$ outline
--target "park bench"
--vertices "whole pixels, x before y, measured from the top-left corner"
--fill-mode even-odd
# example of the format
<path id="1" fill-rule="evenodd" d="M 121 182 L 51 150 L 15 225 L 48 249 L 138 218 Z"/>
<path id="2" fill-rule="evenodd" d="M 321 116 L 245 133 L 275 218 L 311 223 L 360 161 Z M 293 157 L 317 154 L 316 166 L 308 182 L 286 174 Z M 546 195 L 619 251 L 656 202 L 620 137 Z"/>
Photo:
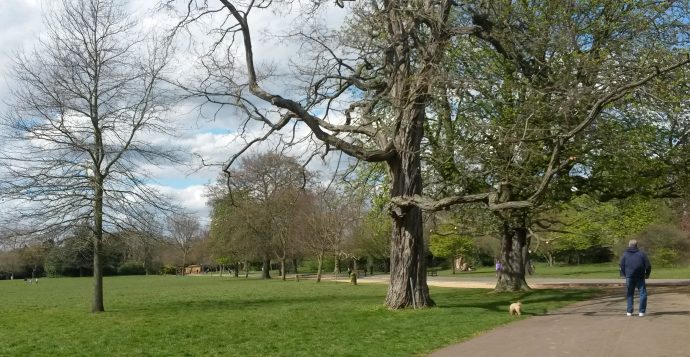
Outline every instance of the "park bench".
<path id="1" fill-rule="evenodd" d="M 427 269 L 427 275 L 430 276 L 437 276 L 438 272 L 442 269 L 439 267 L 431 267 Z"/>

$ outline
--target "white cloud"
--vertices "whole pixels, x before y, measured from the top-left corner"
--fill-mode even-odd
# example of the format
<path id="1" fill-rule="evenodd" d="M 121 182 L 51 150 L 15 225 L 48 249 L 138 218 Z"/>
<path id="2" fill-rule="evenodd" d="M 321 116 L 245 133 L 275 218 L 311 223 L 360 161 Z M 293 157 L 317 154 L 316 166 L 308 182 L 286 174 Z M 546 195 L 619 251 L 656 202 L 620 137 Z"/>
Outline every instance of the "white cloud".
<path id="1" fill-rule="evenodd" d="M 258 123 L 252 123 L 245 128 L 244 136 L 240 136 L 240 114 L 231 109 L 226 109 L 215 115 L 214 108 L 202 108 L 203 119 L 199 117 L 198 103 L 189 101 L 176 104 L 169 116 L 170 123 L 181 129 L 178 137 L 172 138 L 159 133 L 147 134 L 146 139 L 152 143 L 182 147 L 186 153 L 198 155 L 207 163 L 216 165 L 202 168 L 200 159 L 195 159 L 188 165 L 179 166 L 171 165 L 154 166 L 148 165 L 142 168 L 150 173 L 156 184 L 151 185 L 203 219 L 208 219 L 209 209 L 203 196 L 204 184 L 214 182 L 224 163 L 250 140 L 265 133 L 267 129 Z M 0 36 L 3 40 L 0 50 L 0 98 L 8 98 L 7 94 L 12 85 L 7 78 L 13 52 L 23 47 L 29 49 L 36 43 L 40 31 L 42 11 L 53 3 L 49 0 L 0 0 Z M 306 25 L 313 19 L 302 17 L 296 2 L 294 10 L 277 14 L 270 10 L 256 11 L 251 18 L 255 43 L 255 55 L 260 63 L 274 65 L 278 74 L 289 72 L 289 59 L 299 60 L 300 46 L 294 41 L 285 39 L 274 34 L 286 34 L 298 24 Z M 151 12 L 151 7 L 158 3 L 145 0 L 130 1 L 130 7 L 137 15 L 144 14 L 143 28 L 150 29 L 171 25 L 175 19 L 166 18 L 167 14 Z M 332 6 L 326 6 L 318 17 L 333 28 L 339 26 L 348 12 Z M 290 76 L 285 76 L 266 84 L 270 89 L 291 96 L 299 96 L 299 92 L 290 92 L 294 87 Z M 196 58 L 192 48 L 180 46 L 177 71 L 189 71 Z M 332 170 L 339 155 L 330 154 L 326 162 L 316 157 L 308 167 L 313 171 Z M 299 155 L 312 151 L 314 142 L 306 141 L 293 146 L 286 154 Z M 274 148 L 279 141 L 279 135 L 253 147 L 252 152 L 262 152 Z M 299 139 L 305 136 L 310 132 L 304 125 L 298 125 L 295 130 Z M 292 126 L 279 133 L 287 137 L 292 136 Z M 324 173 L 321 179 L 327 182 L 331 177 Z M 0 112 L 5 110 L 0 101 Z"/>

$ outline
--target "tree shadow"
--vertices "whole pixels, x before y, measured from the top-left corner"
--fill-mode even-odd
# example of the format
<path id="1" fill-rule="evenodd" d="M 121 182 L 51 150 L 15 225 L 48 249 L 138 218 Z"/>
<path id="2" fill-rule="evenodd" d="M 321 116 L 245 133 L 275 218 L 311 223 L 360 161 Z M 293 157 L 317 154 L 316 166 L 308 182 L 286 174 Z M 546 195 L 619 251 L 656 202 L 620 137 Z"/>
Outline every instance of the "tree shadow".
<path id="1" fill-rule="evenodd" d="M 533 304 L 538 304 L 561 303 L 570 304 L 598 297 L 603 293 L 597 289 L 540 289 L 522 292 L 503 292 L 499 293 L 491 292 L 487 292 L 493 299 L 475 300 L 471 300 L 463 299 L 463 294 L 452 295 L 448 296 L 441 294 L 435 294 L 435 298 L 437 303 L 437 308 L 445 309 L 458 308 L 473 308 L 482 309 L 490 311 L 508 311 L 508 306 L 512 303 L 518 301 L 523 302 L 523 315 L 532 316 L 546 315 L 545 311 L 541 313 L 529 310 L 529 306 Z M 538 309 L 543 310 L 546 306 L 542 306 Z M 447 298 L 452 301 L 446 301 Z"/>

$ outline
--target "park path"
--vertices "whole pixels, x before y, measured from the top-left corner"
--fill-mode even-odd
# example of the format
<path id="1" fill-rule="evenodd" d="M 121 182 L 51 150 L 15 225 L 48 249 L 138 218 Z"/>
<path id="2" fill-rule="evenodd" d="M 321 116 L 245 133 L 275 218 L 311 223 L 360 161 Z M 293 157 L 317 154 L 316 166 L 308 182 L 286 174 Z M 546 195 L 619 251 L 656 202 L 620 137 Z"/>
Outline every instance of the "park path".
<path id="1" fill-rule="evenodd" d="M 647 313 L 644 317 L 633 316 L 628 318 L 625 313 L 625 300 L 620 289 L 612 289 L 617 294 L 574 304 L 544 315 L 527 318 L 492 330 L 459 344 L 450 346 L 431 353 L 429 357 L 471 356 L 475 357 L 488 356 L 534 357 L 539 356 L 637 357 L 690 356 L 690 286 L 650 286 Z M 528 311 L 530 306 L 523 306 L 523 310 Z"/>
<path id="2" fill-rule="evenodd" d="M 528 283 L 534 288 L 573 287 L 597 286 L 606 289 L 607 294 L 603 297 L 574 304 L 544 315 L 530 317 L 490 330 L 464 342 L 446 347 L 431 353 L 428 357 L 453 357 L 457 356 L 488 357 L 560 357 L 564 356 L 615 357 L 690 357 L 690 279 L 647 279 L 649 297 L 646 317 L 627 316 L 622 279 L 584 279 L 528 278 Z M 496 279 L 490 277 L 478 278 L 428 277 L 428 285 L 433 286 L 465 288 L 494 288 Z M 388 283 L 390 277 L 385 275 L 362 278 L 360 282 Z M 524 305 L 522 310 L 529 313 L 529 305 Z M 636 296 L 635 303 L 637 308 L 638 300 Z"/>

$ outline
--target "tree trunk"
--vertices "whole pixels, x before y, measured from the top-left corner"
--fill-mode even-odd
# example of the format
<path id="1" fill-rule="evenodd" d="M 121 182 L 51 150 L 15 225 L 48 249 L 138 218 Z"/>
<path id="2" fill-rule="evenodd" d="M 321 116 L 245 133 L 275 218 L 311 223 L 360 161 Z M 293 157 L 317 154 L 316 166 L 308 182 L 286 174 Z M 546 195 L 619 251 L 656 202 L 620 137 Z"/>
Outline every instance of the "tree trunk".
<path id="1" fill-rule="evenodd" d="M 286 263 L 286 259 L 282 258 L 284 259 L 281 259 L 281 278 L 284 282 L 286 279 L 286 269 L 285 271 Z"/>
<path id="2" fill-rule="evenodd" d="M 297 259 L 293 259 L 294 274 L 295 273 L 297 276 L 298 272 L 298 261 Z"/>
<path id="3" fill-rule="evenodd" d="M 103 197 L 102 180 L 97 180 L 94 184 L 95 193 L 94 196 L 94 233 L 93 246 L 94 250 L 93 255 L 93 266 L 94 286 L 92 308 L 92 313 L 104 312 L 103 291 L 102 249 L 103 227 L 102 228 L 103 218 Z"/>
<path id="4" fill-rule="evenodd" d="M 339 256 L 336 254 L 334 257 L 334 272 L 335 274 L 339 274 L 341 273 L 340 262 Z"/>
<path id="5" fill-rule="evenodd" d="M 239 276 L 240 262 L 236 262 L 234 263 L 233 276 L 236 278 L 240 277 Z"/>
<path id="6" fill-rule="evenodd" d="M 322 270 L 324 254 L 323 252 L 320 252 L 317 259 L 318 263 L 317 273 L 317 277 L 316 281 L 318 284 L 321 280 L 322 274 Z"/>
<path id="7" fill-rule="evenodd" d="M 261 278 L 264 279 L 271 279 L 270 272 L 271 267 L 270 260 L 271 259 L 264 259 L 263 261 Z"/>
<path id="8" fill-rule="evenodd" d="M 183 252 L 182 269 L 182 275 L 185 276 L 186 274 L 186 252 Z"/>
<path id="9" fill-rule="evenodd" d="M 245 271 L 245 279 L 247 279 L 249 274 L 249 264 L 246 260 L 244 263 Z"/>
<path id="10" fill-rule="evenodd" d="M 411 307 L 427 307 L 435 305 L 429 294 L 426 277 L 426 269 L 425 248 L 423 238 L 423 231 L 422 210 L 416 206 L 392 206 L 392 236 L 390 270 L 390 283 L 386 299 L 386 305 L 391 309 L 397 309 Z M 391 182 L 391 197 L 421 195 L 422 190 L 421 164 L 419 151 L 423 128 L 424 110 L 416 103 L 411 105 L 411 113 L 401 114 L 410 116 L 409 120 L 402 120 L 401 137 L 396 139 L 397 157 L 388 161 L 389 171 Z"/>
<path id="11" fill-rule="evenodd" d="M 456 266 L 457 258 L 453 257 L 451 260 L 452 269 L 452 273 L 453 275 L 456 274 Z"/>
<path id="12" fill-rule="evenodd" d="M 511 211 L 507 212 L 503 212 L 502 223 L 500 228 L 501 236 L 501 254 L 499 259 L 502 266 L 499 275 L 495 291 L 525 291 L 530 289 L 525 279 L 525 267 L 524 260 L 527 241 L 527 236 L 526 219 L 524 213 L 519 211 Z"/>

